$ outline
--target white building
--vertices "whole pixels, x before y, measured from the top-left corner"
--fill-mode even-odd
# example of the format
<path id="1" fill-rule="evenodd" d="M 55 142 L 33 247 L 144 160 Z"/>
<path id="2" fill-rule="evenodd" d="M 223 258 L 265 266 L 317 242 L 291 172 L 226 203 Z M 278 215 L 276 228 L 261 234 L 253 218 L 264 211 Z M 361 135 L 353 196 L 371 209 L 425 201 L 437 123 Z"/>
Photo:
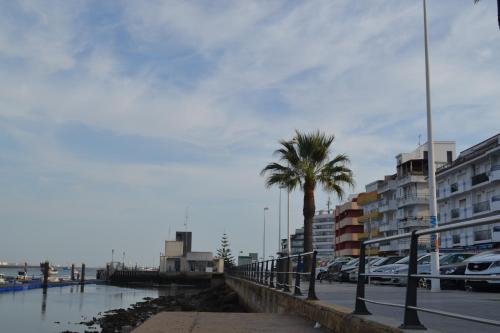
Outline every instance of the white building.
<path id="1" fill-rule="evenodd" d="M 440 225 L 459 222 L 481 217 L 500 215 L 500 133 L 472 147 L 461 152 L 458 158 L 452 162 L 438 169 L 436 173 L 438 202 L 439 213 L 438 217 Z M 482 226 L 443 233 L 441 239 L 441 248 L 448 249 L 456 248 L 477 249 L 500 247 L 500 224 L 488 226 Z"/>
<path id="2" fill-rule="evenodd" d="M 396 156 L 396 174 L 387 176 L 382 180 L 367 185 L 367 190 L 376 188 L 379 196 L 378 208 L 381 218 L 378 222 L 379 231 L 385 236 L 408 232 L 429 227 L 430 223 L 429 214 L 428 161 L 428 146 L 425 142 L 410 153 L 401 153 Z M 435 166 L 438 168 L 449 163 L 455 158 L 455 141 L 434 141 Z M 401 239 L 380 244 L 379 253 L 398 253 L 403 254 L 409 252 L 409 239 Z M 419 246 L 427 248 L 430 244 L 430 237 L 419 237 Z M 375 210 L 375 206 L 369 208 Z"/>
<path id="3" fill-rule="evenodd" d="M 313 236 L 313 249 L 317 251 L 317 258 L 320 259 L 326 258 L 333 257 L 334 253 L 335 244 L 334 243 L 335 238 L 334 235 L 334 230 L 335 216 L 333 212 L 329 212 L 325 210 L 320 210 L 313 218 Z M 293 247 L 293 241 L 292 244 Z"/>
<path id="4" fill-rule="evenodd" d="M 196 252 L 190 251 L 184 254 L 184 241 L 165 241 L 165 250 L 164 255 L 160 256 L 160 272 L 212 272 L 214 264 L 213 256 L 212 252 Z"/>

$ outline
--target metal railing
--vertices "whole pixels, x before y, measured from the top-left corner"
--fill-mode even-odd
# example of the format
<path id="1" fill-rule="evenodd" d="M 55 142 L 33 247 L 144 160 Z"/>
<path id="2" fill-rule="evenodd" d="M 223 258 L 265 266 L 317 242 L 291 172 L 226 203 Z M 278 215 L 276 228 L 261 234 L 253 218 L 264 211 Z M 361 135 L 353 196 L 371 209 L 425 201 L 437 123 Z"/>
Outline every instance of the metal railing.
<path id="1" fill-rule="evenodd" d="M 366 303 L 370 303 L 400 308 L 404 308 L 404 316 L 403 323 L 400 327 L 404 329 L 425 329 L 418 317 L 418 312 L 424 312 L 459 319 L 496 326 L 500 327 L 500 321 L 482 318 L 420 307 L 417 306 L 417 290 L 419 279 L 423 278 L 428 279 L 459 279 L 471 281 L 489 281 L 491 280 L 500 281 L 500 276 L 484 275 L 444 275 L 418 274 L 417 268 L 418 250 L 418 237 L 428 235 L 475 226 L 490 225 L 500 221 L 500 216 L 493 216 L 431 228 L 413 231 L 413 232 L 365 241 L 361 244 L 357 286 L 356 293 L 354 314 L 365 315 L 371 315 L 367 308 Z M 366 273 L 365 269 L 366 247 L 372 244 L 393 240 L 406 239 L 410 238 L 410 248 L 408 270 L 407 274 L 373 273 Z M 370 277 L 404 277 L 407 279 L 405 303 L 403 304 L 388 303 L 366 298 L 365 295 L 365 278 Z"/>
<path id="2" fill-rule="evenodd" d="M 317 251 L 312 251 L 274 259 L 259 261 L 237 266 L 232 268 L 228 271 L 229 275 L 257 283 L 265 287 L 271 288 L 289 293 L 293 289 L 293 296 L 302 296 L 305 291 L 301 289 L 301 280 L 308 280 L 309 284 L 307 292 L 307 300 L 317 300 L 315 289 L 316 275 Z M 310 272 L 304 272 L 304 260 L 306 256 L 310 256 Z M 292 269 L 295 265 L 295 270 Z"/>

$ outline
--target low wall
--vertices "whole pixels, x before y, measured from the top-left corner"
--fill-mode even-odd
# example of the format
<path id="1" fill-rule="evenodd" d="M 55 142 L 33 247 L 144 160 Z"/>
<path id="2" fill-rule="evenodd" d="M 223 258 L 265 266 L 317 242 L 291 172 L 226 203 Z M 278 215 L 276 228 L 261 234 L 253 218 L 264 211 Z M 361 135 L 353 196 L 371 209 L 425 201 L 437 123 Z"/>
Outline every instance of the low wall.
<path id="1" fill-rule="evenodd" d="M 318 301 L 308 301 L 277 290 L 268 288 L 249 281 L 234 277 L 226 276 L 226 284 L 234 290 L 240 298 L 240 301 L 250 310 L 256 312 L 281 313 L 294 314 L 318 323 L 336 333 L 364 333 L 368 332 L 373 333 L 380 333 L 384 332 L 397 333 L 401 333 L 401 330 L 369 320 L 366 316 L 359 316 L 351 314 L 351 310 L 346 308 L 333 305 Z"/>
<path id="2" fill-rule="evenodd" d="M 212 286 L 216 286 L 224 283 L 224 273 L 185 272 L 172 272 L 160 273 L 157 271 L 137 271 L 132 270 L 128 271 L 116 271 L 110 276 L 109 281 L 113 283 L 141 283 L 164 284 L 169 284 L 173 283 L 180 284 L 205 286 L 207 287 Z"/>

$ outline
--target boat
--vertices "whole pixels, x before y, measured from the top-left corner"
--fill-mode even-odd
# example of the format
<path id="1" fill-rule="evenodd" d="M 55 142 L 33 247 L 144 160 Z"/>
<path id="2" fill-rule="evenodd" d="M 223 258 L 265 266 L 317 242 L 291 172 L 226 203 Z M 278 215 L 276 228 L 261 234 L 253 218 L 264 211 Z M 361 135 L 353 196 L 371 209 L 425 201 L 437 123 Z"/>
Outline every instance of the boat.
<path id="1" fill-rule="evenodd" d="M 17 281 L 27 281 L 31 280 L 31 277 L 28 276 L 26 271 L 18 271 L 18 274 L 16 278 Z"/>

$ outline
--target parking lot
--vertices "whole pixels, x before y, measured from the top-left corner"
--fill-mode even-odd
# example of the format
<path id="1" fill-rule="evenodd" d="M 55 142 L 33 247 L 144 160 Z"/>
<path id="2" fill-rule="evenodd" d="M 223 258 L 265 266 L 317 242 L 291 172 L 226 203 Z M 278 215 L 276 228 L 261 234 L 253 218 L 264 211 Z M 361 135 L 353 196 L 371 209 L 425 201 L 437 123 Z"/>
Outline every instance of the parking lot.
<path id="1" fill-rule="evenodd" d="M 425 289 L 419 289 L 417 306 L 472 316 L 496 320 L 500 320 L 500 292 L 473 292 L 457 290 L 447 290 L 435 293 Z M 499 332 L 498 327 L 420 312 L 419 317 L 422 324 L 428 328 L 441 332 L 466 333 L 478 332 L 487 333 Z M 335 282 L 329 283 L 316 283 L 316 290 L 318 298 L 323 301 L 353 309 L 355 300 L 356 284 Z M 366 298 L 384 302 L 404 304 L 406 287 L 375 285 L 366 285 Z M 373 319 L 379 320 L 394 325 L 400 325 L 403 320 L 403 309 L 367 303 L 368 310 L 374 315 Z"/>

